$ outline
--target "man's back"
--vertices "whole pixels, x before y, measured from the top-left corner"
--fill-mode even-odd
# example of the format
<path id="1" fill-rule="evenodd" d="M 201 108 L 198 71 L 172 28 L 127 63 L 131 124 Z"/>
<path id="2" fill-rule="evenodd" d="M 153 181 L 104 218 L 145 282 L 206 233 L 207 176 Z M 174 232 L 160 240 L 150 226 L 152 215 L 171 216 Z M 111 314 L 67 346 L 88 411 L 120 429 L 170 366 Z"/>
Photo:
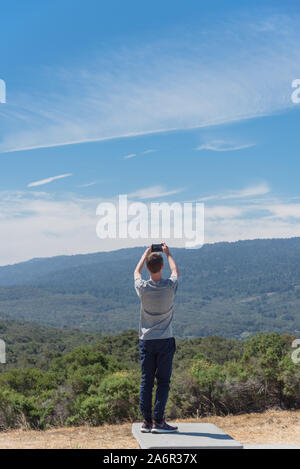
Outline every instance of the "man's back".
<path id="1" fill-rule="evenodd" d="M 174 298 L 177 288 L 178 270 L 175 262 L 171 255 L 168 247 L 165 243 L 161 243 L 161 250 L 167 257 L 172 276 L 167 279 L 162 279 L 162 271 L 164 267 L 163 256 L 152 250 L 153 246 L 147 248 L 141 257 L 134 271 L 135 289 L 141 301 L 141 309 L 139 333 L 139 349 L 141 364 L 142 378 L 140 392 L 140 407 L 144 420 L 141 431 L 147 433 L 168 433 L 176 431 L 178 427 L 169 425 L 165 422 L 164 414 L 169 392 L 173 358 L 176 348 L 176 344 L 172 329 L 172 325 Z M 157 385 L 153 416 L 154 420 L 152 424 L 152 393 L 155 377 L 157 381 Z M 150 280 L 142 280 L 142 272 L 145 261 L 147 269 L 150 273 Z"/>
<path id="2" fill-rule="evenodd" d="M 141 308 L 139 334 L 140 339 L 144 340 L 161 339 L 173 337 L 172 325 L 174 302 L 174 298 L 178 284 L 177 276 L 173 275 L 170 278 L 157 281 L 149 280 L 144 280 L 140 278 L 135 280 L 135 288 L 137 293 L 141 300 Z"/>

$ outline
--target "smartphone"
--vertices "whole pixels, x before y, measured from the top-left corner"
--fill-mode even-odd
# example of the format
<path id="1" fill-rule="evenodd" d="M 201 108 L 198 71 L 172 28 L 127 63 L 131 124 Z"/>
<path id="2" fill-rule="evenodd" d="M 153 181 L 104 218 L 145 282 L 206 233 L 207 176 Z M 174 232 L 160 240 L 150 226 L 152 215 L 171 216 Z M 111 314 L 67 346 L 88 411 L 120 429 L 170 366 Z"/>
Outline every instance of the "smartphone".
<path id="1" fill-rule="evenodd" d="M 162 244 L 152 244 L 151 247 L 151 252 L 162 252 Z"/>

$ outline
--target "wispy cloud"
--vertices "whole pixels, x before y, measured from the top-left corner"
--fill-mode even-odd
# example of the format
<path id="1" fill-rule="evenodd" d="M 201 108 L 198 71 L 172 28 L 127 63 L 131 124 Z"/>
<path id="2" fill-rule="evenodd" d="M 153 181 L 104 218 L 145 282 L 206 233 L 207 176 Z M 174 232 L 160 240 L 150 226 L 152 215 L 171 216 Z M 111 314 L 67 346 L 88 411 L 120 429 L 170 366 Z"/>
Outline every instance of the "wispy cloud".
<path id="1" fill-rule="evenodd" d="M 97 181 L 92 181 L 94 182 L 88 182 L 90 183 L 83 184 L 78 187 L 80 187 L 84 188 L 85 187 L 89 187 L 97 184 Z"/>
<path id="2" fill-rule="evenodd" d="M 261 196 L 266 194 L 270 192 L 270 186 L 265 182 L 252 186 L 248 186 L 243 189 L 236 191 L 232 191 L 227 193 L 217 194 L 200 198 L 199 200 L 203 201 L 207 201 L 216 199 L 220 200 L 233 199 L 240 199 L 257 196 Z"/>
<path id="3" fill-rule="evenodd" d="M 91 199 L 87 201 L 71 196 L 58 201 L 54 196 L 33 191 L 16 192 L 12 191 L 6 193 L 0 192 L 0 228 L 3 245 L 0 245 L 0 265 L 22 261 L 35 257 L 45 257 L 63 254 L 71 254 L 83 252 L 94 252 L 99 250 L 99 240 L 95 235 L 95 208 L 98 201 Z"/>
<path id="4" fill-rule="evenodd" d="M 152 186 L 150 187 L 141 189 L 136 191 L 129 194 L 128 195 L 129 198 L 148 199 L 160 198 L 165 197 L 172 195 L 177 194 L 183 191 L 183 189 L 181 188 L 167 191 L 163 186 Z"/>
<path id="5" fill-rule="evenodd" d="M 122 158 L 125 159 L 130 159 L 134 158 L 138 156 L 139 155 L 135 153 L 131 153 L 131 154 L 126 155 Z M 149 150 L 146 150 L 140 153 L 142 155 L 144 155 L 152 153 L 156 151 L 157 150 L 151 149 L 147 149 Z"/>
<path id="6" fill-rule="evenodd" d="M 97 198 L 80 198 L 71 194 L 65 195 L 64 199 L 58 199 L 52 194 L 35 191 L 0 191 L 0 230 L 1 234 L 0 253 L 0 265 L 27 260 L 28 258 L 104 251 L 136 246 L 145 244 L 145 239 L 109 239 L 101 240 L 96 236 L 95 229 L 98 219 L 96 213 L 96 208 L 101 201 L 109 201 Z M 274 198 L 273 203 L 268 196 L 264 196 L 259 204 L 252 198 L 245 200 L 245 204 L 240 204 L 237 199 L 223 203 L 215 203 L 205 204 L 205 242 L 233 241 L 245 239 L 285 237 L 300 236 L 300 204 Z M 151 195 L 153 188 L 148 188 L 138 195 Z M 181 240 L 175 239 L 171 241 L 171 246 L 181 246 Z M 168 193 L 165 189 L 160 188 L 161 194 Z"/>
<path id="7" fill-rule="evenodd" d="M 130 153 L 132 154 L 128 154 L 123 157 L 123 159 L 128 159 L 135 158 L 137 155 L 134 153 Z"/>
<path id="8" fill-rule="evenodd" d="M 267 205 L 266 207 L 271 213 L 273 218 L 282 218 L 280 219 L 293 218 L 300 219 L 300 204 L 295 204 L 291 203 L 287 204 L 279 203 L 280 204 Z"/>
<path id="9" fill-rule="evenodd" d="M 254 146 L 255 144 L 254 143 L 246 144 L 235 144 L 227 142 L 223 140 L 216 140 L 209 143 L 202 144 L 197 147 L 196 146 L 196 150 L 207 150 L 221 152 L 231 151 L 235 151 L 249 148 Z"/>
<path id="10" fill-rule="evenodd" d="M 40 90 L 35 90 L 30 94 L 11 94 L 9 102 L 1 110 L 0 152 L 5 152 L 97 141 L 183 129 L 199 128 L 268 115 L 292 107 L 290 83 L 299 74 L 300 51 L 298 46 L 300 39 L 299 18 L 275 17 L 231 17 L 229 28 L 226 20 L 205 30 L 205 37 L 199 29 L 182 34 L 179 42 L 177 33 L 153 43 L 107 51 L 106 55 L 89 57 L 90 63 L 86 63 L 81 69 L 54 70 L 44 75 L 36 69 L 36 76 L 40 76 Z M 268 29 L 254 27 L 257 23 L 268 25 Z"/>
<path id="11" fill-rule="evenodd" d="M 52 182 L 55 180 L 56 180 L 72 176 L 72 173 L 68 173 L 64 174 L 51 177 L 41 180 L 29 183 L 27 186 L 28 187 L 33 187 L 47 184 Z"/>
<path id="12" fill-rule="evenodd" d="M 223 219 L 231 219 L 239 217 L 245 214 L 245 210 L 243 207 L 229 206 L 215 205 L 217 206 L 211 206 L 205 207 L 205 216 L 206 220 Z"/>

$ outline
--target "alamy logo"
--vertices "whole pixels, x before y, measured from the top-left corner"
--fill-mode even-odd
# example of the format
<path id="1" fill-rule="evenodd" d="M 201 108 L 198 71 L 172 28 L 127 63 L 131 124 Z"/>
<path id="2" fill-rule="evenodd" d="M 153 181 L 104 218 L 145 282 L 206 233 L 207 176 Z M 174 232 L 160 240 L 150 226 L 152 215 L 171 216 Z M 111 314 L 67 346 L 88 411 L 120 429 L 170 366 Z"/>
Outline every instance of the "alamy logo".
<path id="1" fill-rule="evenodd" d="M 117 203 L 109 202 L 103 202 L 98 205 L 96 213 L 100 218 L 97 224 L 96 230 L 97 236 L 101 239 L 125 239 L 125 238 L 150 240 L 181 240 L 184 244 L 186 248 L 201 247 L 204 243 L 204 203 L 199 203 L 185 202 L 181 204 L 176 202 L 170 204 L 166 203 L 153 203 L 147 204 L 140 202 L 128 202 L 126 194 L 120 195 Z"/>
<path id="2" fill-rule="evenodd" d="M 300 339 L 295 339 L 292 343 L 292 347 L 296 349 L 296 350 L 293 351 L 291 356 L 293 363 L 297 364 L 300 363 Z"/>
<path id="3" fill-rule="evenodd" d="M 6 85 L 4 80 L 0 79 L 0 103 L 4 104 L 5 102 L 6 104 Z"/>
<path id="4" fill-rule="evenodd" d="M 300 79 L 295 79 L 294 81 L 293 79 L 291 86 L 293 87 L 291 88 L 296 88 L 293 92 L 291 96 L 291 99 L 294 104 L 296 104 L 300 103 Z"/>
<path id="5" fill-rule="evenodd" d="M 6 362 L 6 346 L 4 340 L 0 339 L 0 362 L 1 364 L 5 364 Z"/>

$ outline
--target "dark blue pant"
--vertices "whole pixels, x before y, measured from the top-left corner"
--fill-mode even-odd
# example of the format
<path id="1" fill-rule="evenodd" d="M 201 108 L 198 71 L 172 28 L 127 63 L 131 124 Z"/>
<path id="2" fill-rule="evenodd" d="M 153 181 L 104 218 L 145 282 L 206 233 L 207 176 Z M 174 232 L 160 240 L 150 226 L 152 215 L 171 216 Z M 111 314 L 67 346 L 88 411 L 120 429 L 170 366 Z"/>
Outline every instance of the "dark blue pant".
<path id="1" fill-rule="evenodd" d="M 170 386 L 170 381 L 172 370 L 172 363 L 174 354 L 176 347 L 174 338 L 148 340 L 139 340 L 139 347 L 142 375 L 142 380 L 140 388 L 140 408 L 145 420 L 152 421 L 152 393 L 155 376 L 157 379 L 157 386 L 154 410 L 154 420 L 160 422 L 164 416 L 165 407 L 167 402 Z"/>

